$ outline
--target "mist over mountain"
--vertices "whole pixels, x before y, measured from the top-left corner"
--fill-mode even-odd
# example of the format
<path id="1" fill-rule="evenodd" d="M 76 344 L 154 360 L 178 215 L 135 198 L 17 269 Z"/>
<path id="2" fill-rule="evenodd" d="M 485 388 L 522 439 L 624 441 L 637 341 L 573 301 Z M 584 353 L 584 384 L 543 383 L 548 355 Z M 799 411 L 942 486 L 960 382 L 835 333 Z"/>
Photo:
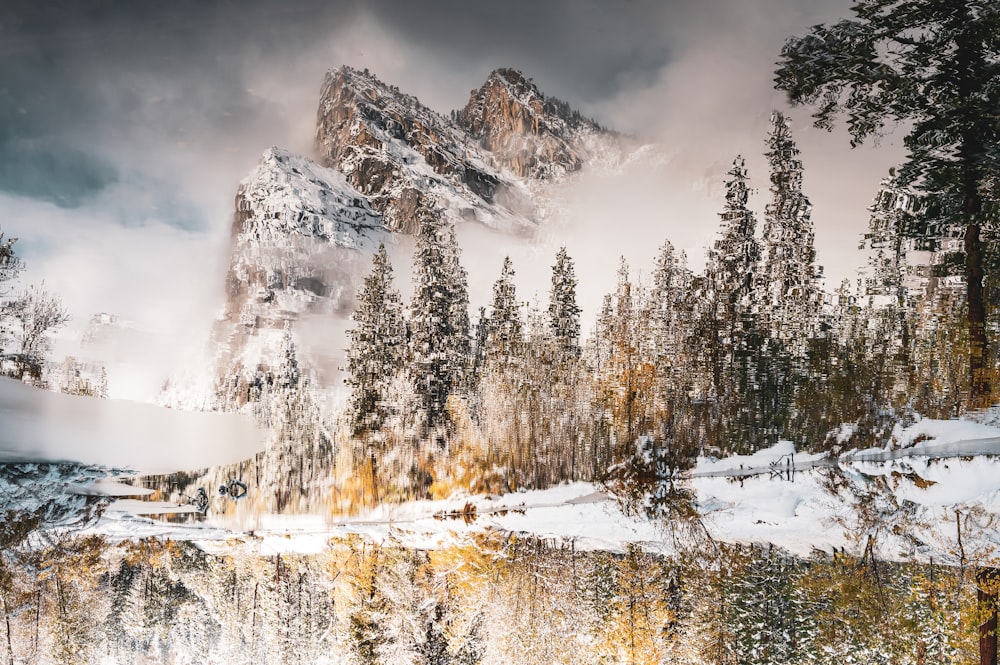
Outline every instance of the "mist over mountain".
<path id="1" fill-rule="evenodd" d="M 327 72 L 319 96 L 313 156 L 300 155 L 276 146 L 265 151 L 255 169 L 240 184 L 236 195 L 223 312 L 215 326 L 210 354 L 218 359 L 216 378 L 224 382 L 255 381 L 278 359 L 284 329 L 291 328 L 298 339 L 309 338 L 318 326 L 342 329 L 354 308 L 354 296 L 373 251 L 382 243 L 393 246 L 416 232 L 421 219 L 439 215 L 452 224 L 480 226 L 531 246 L 561 203 L 553 191 L 591 162 L 613 169 L 624 163 L 637 143 L 603 128 L 561 101 L 544 95 L 528 78 L 514 69 L 496 69 L 462 109 L 444 116 L 370 72 L 342 66 Z M 307 343 L 301 352 L 328 355 L 327 365 L 338 363 L 339 352 L 326 339 L 314 345 Z"/>

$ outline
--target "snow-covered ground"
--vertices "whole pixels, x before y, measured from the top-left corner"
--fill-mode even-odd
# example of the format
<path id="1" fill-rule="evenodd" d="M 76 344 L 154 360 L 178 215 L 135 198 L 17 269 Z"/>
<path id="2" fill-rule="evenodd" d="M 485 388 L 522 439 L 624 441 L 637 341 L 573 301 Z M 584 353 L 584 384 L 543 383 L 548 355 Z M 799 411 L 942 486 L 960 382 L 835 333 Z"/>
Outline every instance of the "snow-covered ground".
<path id="1" fill-rule="evenodd" d="M 687 482 L 695 491 L 699 517 L 696 524 L 670 524 L 624 513 L 616 500 L 591 483 L 571 483 L 545 490 L 385 505 L 358 517 L 257 515 L 249 526 L 230 517 L 210 514 L 205 521 L 181 524 L 148 517 L 193 510 L 188 506 L 150 501 L 146 490 L 89 476 L 83 484 L 67 476 L 59 491 L 116 498 L 93 529 L 114 539 L 155 536 L 194 540 L 209 549 L 235 537 L 258 543 L 264 552 L 320 551 L 330 538 L 357 533 L 376 540 L 390 538 L 419 547 L 434 547 L 464 533 L 489 529 L 528 534 L 589 549 L 622 550 L 630 542 L 657 551 L 669 551 L 694 532 L 718 541 L 773 543 L 800 555 L 840 548 L 861 552 L 872 538 L 881 555 L 891 559 L 975 557 L 1000 549 L 1000 428 L 967 421 L 922 420 L 895 431 L 887 448 L 850 452 L 837 458 L 800 454 L 787 441 L 749 456 L 699 459 Z M 176 411 L 144 404 L 66 396 L 33 389 L 15 381 L 0 378 L 0 407 L 5 425 L 0 436 L 0 463 L 62 461 L 154 473 L 211 466 L 245 459 L 262 448 L 265 434 L 249 420 L 240 416 Z M 6 493 L 8 500 L 26 491 L 18 482 Z M 39 482 L 27 473 L 33 487 Z"/>
<path id="2" fill-rule="evenodd" d="M 1000 541 L 1000 429 L 958 421 L 922 421 L 897 435 L 891 446 L 908 445 L 905 456 L 898 456 L 898 449 L 847 453 L 838 459 L 815 455 L 798 455 L 787 441 L 749 456 L 699 459 L 689 481 L 696 493 L 700 519 L 695 525 L 669 524 L 623 513 L 617 501 L 592 483 L 570 483 L 545 490 L 385 505 L 358 517 L 259 515 L 250 530 L 223 516 L 211 516 L 204 522 L 182 526 L 134 516 L 141 507 L 134 501 L 113 503 L 96 529 L 114 539 L 158 535 L 197 541 L 207 550 L 226 549 L 228 540 L 235 537 L 256 544 L 263 554 L 321 551 L 330 539 L 357 533 L 376 541 L 391 540 L 417 548 L 435 548 L 465 534 L 488 529 L 528 534 L 558 542 L 574 541 L 576 548 L 621 551 L 631 542 L 665 554 L 696 532 L 717 541 L 773 543 L 801 556 L 837 548 L 862 554 L 871 536 L 880 556 L 898 560 L 958 560 L 958 532 L 962 532 L 964 556 L 987 555 Z M 979 447 L 978 455 L 934 458 L 942 446 Z"/>

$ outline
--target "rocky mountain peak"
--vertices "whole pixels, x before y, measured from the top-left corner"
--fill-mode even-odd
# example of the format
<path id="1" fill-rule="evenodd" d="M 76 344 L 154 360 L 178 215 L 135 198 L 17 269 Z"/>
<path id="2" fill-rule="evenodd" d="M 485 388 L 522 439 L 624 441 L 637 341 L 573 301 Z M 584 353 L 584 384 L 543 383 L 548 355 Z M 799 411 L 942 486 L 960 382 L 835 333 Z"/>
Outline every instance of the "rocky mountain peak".
<path id="1" fill-rule="evenodd" d="M 531 80 L 515 69 L 501 67 L 491 73 L 482 87 L 471 91 L 469 102 L 456 116 L 460 125 L 485 148 L 518 176 L 539 179 L 557 177 L 579 169 L 589 155 L 586 146 L 588 137 L 605 132 L 595 123 L 585 118 L 563 101 L 543 95 Z"/>
<path id="2" fill-rule="evenodd" d="M 382 215 L 389 229 L 405 233 L 415 233 L 415 223 L 420 209 L 443 207 L 457 218 L 474 219 L 499 229 L 529 225 L 524 214 L 527 203 L 517 184 L 495 164 L 495 160 L 451 120 L 424 106 L 416 98 L 382 82 L 366 71 L 341 66 L 328 72 L 322 87 L 317 119 L 316 142 L 321 164 L 341 171 L 350 183 L 369 199 L 373 209 Z"/>
<path id="3" fill-rule="evenodd" d="M 215 344 L 222 352 L 219 359 L 220 376 L 228 376 L 230 372 L 252 373 L 259 364 L 271 365 L 278 352 L 286 324 L 316 315 L 344 314 L 352 309 L 357 276 L 362 273 L 371 252 L 390 237 L 381 215 L 372 209 L 366 196 L 357 191 L 341 173 L 283 149 L 273 147 L 264 151 L 256 167 L 241 181 L 236 193 L 230 264 L 226 276 L 226 306 L 214 329 Z"/>

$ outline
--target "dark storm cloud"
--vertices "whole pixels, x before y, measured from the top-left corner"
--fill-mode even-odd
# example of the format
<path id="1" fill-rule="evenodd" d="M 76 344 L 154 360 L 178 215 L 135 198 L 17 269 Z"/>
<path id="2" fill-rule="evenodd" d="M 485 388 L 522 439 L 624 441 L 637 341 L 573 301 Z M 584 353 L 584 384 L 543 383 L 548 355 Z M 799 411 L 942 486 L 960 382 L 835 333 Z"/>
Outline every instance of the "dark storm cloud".
<path id="1" fill-rule="evenodd" d="M 588 109 L 626 86 L 651 81 L 669 58 L 663 16 L 668 3 L 629 1 L 609 10 L 608 4 L 586 0 L 499 3 L 324 0 L 296 0 L 292 2 L 174 0 L 170 2 L 50 1 L 9 0 L 0 6 L 0 130 L 0 191 L 71 207 L 81 206 L 119 182 L 167 180 L 141 196 L 148 213 L 194 204 L 185 188 L 172 181 L 175 160 L 194 150 L 245 154 L 242 163 L 290 134 L 274 128 L 307 123 L 313 109 L 297 110 L 253 90 L 258 63 L 273 71 L 287 70 L 286 86 L 297 85 L 314 96 L 324 69 L 342 64 L 334 60 L 319 62 L 331 41 L 356 39 L 358 46 L 334 52 L 355 65 L 373 64 L 373 71 L 445 111 L 464 102 L 468 89 L 479 84 L 491 68 L 508 65 L 522 68 L 546 89 Z M 360 30 L 378 33 L 367 44 Z M 384 64 L 386 50 L 397 54 L 394 61 Z"/>
<path id="2" fill-rule="evenodd" d="M 460 0 L 444 0 L 434 3 L 434 11 L 427 11 L 424 3 L 377 0 L 365 5 L 378 21 L 428 50 L 433 50 L 466 68 L 486 72 L 498 66 L 514 66 L 536 78 L 548 92 L 584 104 L 615 94 L 626 84 L 651 80 L 669 60 L 671 50 L 669 24 L 671 15 L 685 13 L 695 2 L 664 2 L 660 0 L 639 0 L 620 2 L 596 0 L 517 0 L 479 3 Z"/>
<path id="3" fill-rule="evenodd" d="M 15 0 L 0 5 L 0 108 L 0 190 L 73 206 L 117 181 L 118 170 L 132 168 L 119 158 L 151 141 L 179 144 L 209 140 L 204 149 L 218 148 L 227 139 L 277 122 L 272 111 L 245 88 L 244 70 L 247 59 L 273 52 L 280 59 L 298 44 L 309 43 L 331 32 L 325 25 L 333 16 L 350 17 L 352 2 L 267 3 L 174 1 L 168 2 L 26 2 Z M 148 159 L 157 157 L 142 147 Z"/>

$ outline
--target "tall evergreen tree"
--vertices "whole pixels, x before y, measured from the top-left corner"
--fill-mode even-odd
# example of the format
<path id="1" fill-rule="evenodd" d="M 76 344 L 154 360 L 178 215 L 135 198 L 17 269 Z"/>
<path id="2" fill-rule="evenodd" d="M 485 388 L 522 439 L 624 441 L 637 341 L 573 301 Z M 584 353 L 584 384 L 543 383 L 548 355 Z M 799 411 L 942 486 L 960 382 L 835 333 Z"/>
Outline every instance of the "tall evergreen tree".
<path id="1" fill-rule="evenodd" d="M 391 408 L 386 399 L 393 380 L 404 367 L 406 348 L 406 333 L 401 297 L 393 285 L 392 267 L 383 244 L 373 256 L 372 269 L 358 293 L 358 306 L 352 317 L 357 327 L 348 332 L 350 344 L 347 356 L 348 383 L 352 389 L 349 409 L 351 420 L 356 431 L 374 431 L 382 426 Z"/>
<path id="2" fill-rule="evenodd" d="M 490 320 L 485 307 L 481 306 L 479 310 L 477 323 L 474 328 L 474 342 L 472 348 L 470 366 L 467 377 L 470 390 L 474 390 L 480 381 L 486 361 L 490 335 Z"/>
<path id="3" fill-rule="evenodd" d="M 268 407 L 267 415 L 270 435 L 256 475 L 259 491 L 267 497 L 267 510 L 281 511 L 290 506 L 306 506 L 321 475 L 328 471 L 332 456 L 332 445 L 310 387 L 308 378 L 302 374 L 290 328 L 286 328 L 283 336 L 279 364 L 274 373 L 274 386 L 265 394 Z"/>
<path id="4" fill-rule="evenodd" d="M 916 200 L 907 189 L 898 185 L 893 177 L 883 181 L 870 210 L 869 232 L 865 235 L 863 244 L 870 249 L 869 263 L 870 273 L 865 284 L 865 291 L 873 310 L 879 305 L 877 312 L 884 335 L 879 341 L 885 357 L 891 361 L 890 371 L 905 388 L 907 380 L 913 378 L 912 351 L 916 304 L 911 294 L 908 282 L 913 276 L 907 257 L 910 249 L 927 247 L 913 239 L 913 227 L 920 222 L 915 213 Z"/>
<path id="5" fill-rule="evenodd" d="M 421 398 L 428 428 L 444 424 L 446 420 L 445 408 L 448 397 L 461 383 L 470 349 L 470 332 L 466 273 L 460 264 L 460 253 L 453 228 L 434 211 L 426 210 L 421 213 L 413 264 L 414 289 L 411 304 L 411 334 L 412 372 L 415 390 Z"/>
<path id="6" fill-rule="evenodd" d="M 901 184 L 915 184 L 926 197 L 919 235 L 925 238 L 962 237 L 964 256 L 966 319 L 969 334 L 968 369 L 970 380 L 969 405 L 976 407 L 989 403 L 991 390 L 984 284 L 984 231 L 991 232 L 997 221 L 997 177 L 1000 173 L 1000 125 L 995 120 L 1000 101 L 1000 39 L 1000 5 L 984 0 L 862 0 L 852 5 L 853 18 L 814 26 L 808 35 L 789 39 L 782 50 L 776 73 L 776 87 L 786 92 L 792 103 L 814 105 L 816 126 L 831 129 L 836 116 L 845 113 L 853 146 L 882 133 L 886 125 L 901 123 L 909 129 L 903 143 L 910 153 L 900 172 Z"/>
<path id="7" fill-rule="evenodd" d="M 779 111 L 771 115 L 771 129 L 768 136 L 766 157 L 770 166 L 771 200 L 765 210 L 764 241 L 767 247 L 764 269 L 764 278 L 769 287 L 767 307 L 771 320 L 771 333 L 780 341 L 792 344 L 804 352 L 803 344 L 815 330 L 819 302 L 818 273 L 815 263 L 814 232 L 811 220 L 811 204 L 802 189 L 803 166 L 786 119 Z"/>
<path id="8" fill-rule="evenodd" d="M 574 355 L 579 355 L 580 316 L 581 308 L 577 305 L 576 296 L 577 281 L 572 259 L 568 255 L 565 247 L 561 247 L 556 256 L 556 262 L 552 269 L 550 301 L 548 310 L 551 332 L 563 350 Z"/>
<path id="9" fill-rule="evenodd" d="M 724 362 L 731 367 L 738 362 L 742 363 L 737 379 L 742 389 L 747 387 L 747 359 L 749 338 L 753 335 L 760 295 L 758 283 L 762 248 L 756 236 L 756 219 L 747 206 L 750 192 L 744 160 L 738 156 L 728 174 L 730 178 L 726 183 L 726 204 L 721 216 L 720 233 L 710 252 L 706 277 L 713 284 L 711 289 L 717 301 L 716 311 L 720 324 L 720 346 L 725 352 Z"/>
<path id="10" fill-rule="evenodd" d="M 514 271 L 509 257 L 505 257 L 500 276 L 493 286 L 493 296 L 489 329 L 489 338 L 488 342 L 494 357 L 502 359 L 508 358 L 515 354 L 521 341 L 522 333 L 522 325 L 520 309 L 516 299 L 516 290 L 513 281 Z"/>
<path id="11" fill-rule="evenodd" d="M 726 180 L 726 202 L 722 213 L 719 235 L 709 251 L 704 280 L 705 297 L 703 317 L 709 319 L 701 323 L 702 337 L 708 348 L 703 354 L 708 359 L 716 407 L 708 425 L 718 434 L 714 442 L 729 450 L 745 450 L 758 447 L 768 442 L 767 428 L 760 419 L 763 378 L 775 369 L 761 330 L 762 301 L 767 301 L 769 296 L 760 281 L 762 252 L 761 244 L 755 235 L 757 221 L 748 206 L 750 192 L 744 160 L 737 156 Z M 777 255 L 792 248 L 772 248 Z"/>

